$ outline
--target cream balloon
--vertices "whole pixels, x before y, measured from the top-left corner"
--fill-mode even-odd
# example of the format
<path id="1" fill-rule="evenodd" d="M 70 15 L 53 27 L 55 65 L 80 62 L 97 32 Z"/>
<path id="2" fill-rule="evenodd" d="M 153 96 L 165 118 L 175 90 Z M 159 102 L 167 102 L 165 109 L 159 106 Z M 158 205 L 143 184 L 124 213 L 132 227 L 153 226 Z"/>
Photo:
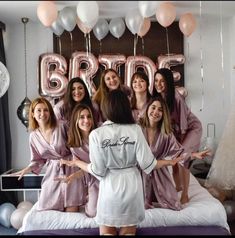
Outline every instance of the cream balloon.
<path id="1" fill-rule="evenodd" d="M 12 214 L 11 215 L 10 221 L 12 226 L 16 229 L 18 230 L 22 225 L 24 217 L 28 211 L 27 209 L 23 208 L 19 208 L 15 210 L 14 210 Z"/>
<path id="2" fill-rule="evenodd" d="M 143 24 L 141 26 L 140 30 L 137 34 L 141 37 L 145 36 L 149 30 L 151 25 L 151 22 L 149 18 L 144 18 Z"/>
<path id="3" fill-rule="evenodd" d="M 191 13 L 185 13 L 187 14 L 183 14 L 180 18 L 179 23 L 179 27 L 181 31 L 185 36 L 189 37 L 194 31 L 196 27 L 196 21 L 194 17 Z"/>
<path id="4" fill-rule="evenodd" d="M 33 206 L 33 204 L 31 202 L 27 201 L 24 201 L 20 202 L 17 206 L 17 210 L 19 208 L 23 208 L 27 210 L 30 210 Z"/>
<path id="5" fill-rule="evenodd" d="M 80 30 L 85 34 L 87 34 L 91 32 L 92 28 L 88 27 L 83 24 L 79 18 L 77 18 L 77 25 Z"/>
<path id="6" fill-rule="evenodd" d="M 157 7 L 159 3 L 158 1 L 138 1 L 138 7 L 141 14 L 144 18 L 151 17 L 156 11 Z"/>
<path id="7" fill-rule="evenodd" d="M 174 21 L 176 17 L 176 12 L 175 7 L 172 3 L 168 2 L 164 2 L 160 4 L 160 5 L 157 9 L 156 14 L 156 18 L 160 25 L 164 26 L 162 27 L 167 27 L 171 25 Z"/>
<path id="8" fill-rule="evenodd" d="M 57 18 L 58 14 L 56 4 L 52 1 L 41 1 L 38 6 L 37 9 L 37 15 L 42 24 L 47 27 L 50 27 L 52 24 Z"/>

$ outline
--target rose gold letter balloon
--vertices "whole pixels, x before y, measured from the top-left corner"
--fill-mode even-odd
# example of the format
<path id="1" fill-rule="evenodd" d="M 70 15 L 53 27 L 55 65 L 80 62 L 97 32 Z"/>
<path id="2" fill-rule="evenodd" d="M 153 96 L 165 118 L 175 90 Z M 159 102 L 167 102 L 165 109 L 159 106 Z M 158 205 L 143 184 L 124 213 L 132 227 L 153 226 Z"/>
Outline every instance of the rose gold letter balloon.
<path id="1" fill-rule="evenodd" d="M 73 53 L 70 61 L 69 78 L 79 77 L 82 78 L 86 85 L 90 94 L 90 96 L 94 94 L 96 90 L 96 87 L 93 81 L 93 77 L 94 77 L 99 67 L 97 58 L 91 53 L 83 52 L 78 52 L 80 51 Z M 84 64 L 86 65 L 86 69 L 82 68 L 82 64 Z"/>
<path id="2" fill-rule="evenodd" d="M 58 54 L 50 53 L 52 54 L 46 53 L 39 56 L 39 93 L 41 96 L 56 97 L 61 97 L 65 93 L 68 82 L 68 79 L 64 76 L 67 72 L 67 63 L 64 57 Z"/>
<path id="3" fill-rule="evenodd" d="M 185 57 L 181 54 L 172 54 L 168 55 L 162 55 L 158 57 L 158 62 L 159 68 L 169 68 L 169 69 L 173 66 L 174 66 L 186 63 L 185 62 Z M 175 82 L 180 80 L 181 76 L 179 72 L 171 71 L 173 72 L 174 80 Z"/>
<path id="4" fill-rule="evenodd" d="M 152 92 L 153 88 L 154 78 L 154 74 L 156 70 L 156 66 L 153 61 L 149 58 L 145 56 L 129 56 L 127 59 L 125 67 L 125 84 L 130 87 L 131 85 L 131 78 L 133 74 L 137 71 L 138 71 L 138 68 L 142 68 L 148 76 L 149 78 L 149 87 L 150 93 Z"/>
<path id="5" fill-rule="evenodd" d="M 126 62 L 126 56 L 121 54 L 116 54 L 118 55 L 99 55 L 98 61 L 100 61 L 98 62 L 106 68 L 104 69 L 108 69 L 111 68 L 117 71 L 118 71 L 118 67 Z"/>

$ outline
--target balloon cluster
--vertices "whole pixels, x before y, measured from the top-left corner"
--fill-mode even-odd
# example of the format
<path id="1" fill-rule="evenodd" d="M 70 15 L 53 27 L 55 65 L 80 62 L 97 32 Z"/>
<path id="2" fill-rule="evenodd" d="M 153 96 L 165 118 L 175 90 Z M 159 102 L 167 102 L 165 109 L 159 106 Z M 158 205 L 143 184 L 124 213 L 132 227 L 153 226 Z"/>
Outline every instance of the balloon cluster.
<path id="1" fill-rule="evenodd" d="M 160 5 L 158 1 L 138 1 L 138 8 L 130 10 L 125 17 L 125 21 L 120 17 L 112 18 L 109 23 L 106 19 L 100 18 L 99 20 L 99 7 L 96 1 L 79 1 L 76 7 L 65 7 L 59 12 L 54 1 L 41 1 L 37 8 L 37 15 L 42 24 L 47 27 L 50 27 L 55 35 L 60 36 L 65 30 L 70 32 L 77 26 L 85 35 L 90 33 L 92 29 L 94 34 L 99 41 L 103 39 L 109 32 L 116 38 L 120 38 L 125 31 L 126 25 L 132 34 L 142 37 L 149 31 L 151 24 L 150 17 L 155 14 L 158 22 L 164 27 L 170 26 L 174 21 L 176 17 L 176 13 L 175 6 L 169 2 L 162 2 Z M 195 29 L 196 25 L 196 21 L 194 17 L 191 13 L 187 13 L 180 16 L 179 27 L 180 29 L 185 36 L 190 36 Z"/>
<path id="2" fill-rule="evenodd" d="M 5 227 L 8 228 L 12 227 L 11 226 L 18 230 L 22 225 L 24 216 L 25 216 L 27 212 L 31 209 L 33 205 L 31 202 L 27 201 L 23 201 L 18 204 L 17 208 L 12 204 L 7 202 L 0 205 L 0 224 Z"/>

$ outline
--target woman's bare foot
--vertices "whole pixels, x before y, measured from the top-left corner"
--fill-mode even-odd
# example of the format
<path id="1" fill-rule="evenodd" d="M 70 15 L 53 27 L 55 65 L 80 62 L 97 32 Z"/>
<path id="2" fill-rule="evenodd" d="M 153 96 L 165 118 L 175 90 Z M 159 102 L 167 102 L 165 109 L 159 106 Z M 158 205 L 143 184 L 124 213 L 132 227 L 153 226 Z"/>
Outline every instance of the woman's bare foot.
<path id="1" fill-rule="evenodd" d="M 189 202 L 189 199 L 188 194 L 183 194 L 182 192 L 181 199 L 180 200 L 181 204 L 185 204 Z"/>

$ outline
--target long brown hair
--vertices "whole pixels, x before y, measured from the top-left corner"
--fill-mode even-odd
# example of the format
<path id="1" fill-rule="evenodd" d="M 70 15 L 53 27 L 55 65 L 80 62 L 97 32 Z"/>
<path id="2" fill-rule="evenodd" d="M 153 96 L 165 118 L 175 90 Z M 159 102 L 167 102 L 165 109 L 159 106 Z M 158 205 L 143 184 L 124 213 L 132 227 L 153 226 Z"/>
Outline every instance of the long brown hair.
<path id="1" fill-rule="evenodd" d="M 81 112 L 86 109 L 88 110 L 91 116 L 93 124 L 91 128 L 92 131 L 95 127 L 94 119 L 91 108 L 88 106 L 84 104 L 77 104 L 74 108 L 72 112 L 71 118 L 69 126 L 68 135 L 68 140 L 67 145 L 70 147 L 81 147 L 83 144 L 83 140 L 81 131 L 78 125 L 78 121 L 80 117 Z"/>
<path id="2" fill-rule="evenodd" d="M 157 126 L 159 131 L 164 134 L 170 134 L 172 131 L 170 115 L 168 107 L 166 103 L 162 97 L 155 97 L 151 99 L 148 104 L 145 112 L 143 117 L 141 119 L 140 117 L 139 123 L 143 128 L 147 128 L 150 127 L 150 124 L 148 116 L 148 112 L 149 108 L 152 104 L 153 102 L 158 101 L 159 101 L 162 107 L 163 111 L 162 118 L 160 122 L 159 122 Z"/>
<path id="3" fill-rule="evenodd" d="M 37 97 L 39 98 L 34 99 L 31 104 L 29 110 L 29 130 L 33 130 L 32 131 L 38 128 L 39 127 L 38 123 L 34 117 L 33 116 L 34 110 L 36 106 L 36 105 L 41 103 L 47 106 L 47 107 L 49 111 L 50 116 L 49 121 L 49 127 L 51 128 L 55 128 L 57 124 L 56 116 L 55 115 L 51 104 L 47 99 L 42 97 Z"/>

